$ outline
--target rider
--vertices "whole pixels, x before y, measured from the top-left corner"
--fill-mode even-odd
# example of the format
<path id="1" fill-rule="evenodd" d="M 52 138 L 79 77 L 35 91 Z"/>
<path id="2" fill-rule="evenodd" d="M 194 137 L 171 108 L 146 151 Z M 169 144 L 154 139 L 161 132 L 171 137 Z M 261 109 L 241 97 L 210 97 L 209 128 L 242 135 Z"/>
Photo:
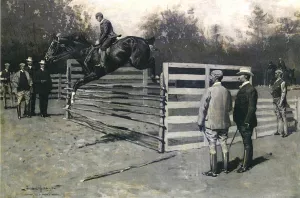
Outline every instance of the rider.
<path id="1" fill-rule="evenodd" d="M 106 19 L 103 18 L 103 14 L 100 12 L 98 12 L 95 16 L 98 22 L 100 22 L 100 33 L 98 43 L 95 47 L 95 48 L 99 48 L 100 46 L 100 53 L 101 57 L 100 61 L 100 65 L 95 65 L 98 66 L 105 67 L 106 53 L 107 48 L 109 48 L 113 42 L 115 42 L 118 35 L 113 31 L 113 27 L 110 21 Z M 92 48 L 91 52 L 93 50 Z"/>

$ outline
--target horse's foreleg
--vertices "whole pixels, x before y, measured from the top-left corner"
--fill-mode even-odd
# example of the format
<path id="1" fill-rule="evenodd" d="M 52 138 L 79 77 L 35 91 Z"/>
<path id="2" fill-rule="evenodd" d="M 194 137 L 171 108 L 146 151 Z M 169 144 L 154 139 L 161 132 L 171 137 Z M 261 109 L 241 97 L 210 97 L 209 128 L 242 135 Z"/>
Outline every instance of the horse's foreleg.
<path id="1" fill-rule="evenodd" d="M 98 79 L 100 78 L 96 75 L 97 74 L 93 72 L 89 74 L 83 78 L 76 81 L 74 84 L 71 96 L 71 103 L 72 105 L 75 101 L 75 97 L 74 99 L 77 90 L 79 87 L 90 82 L 94 80 Z"/>

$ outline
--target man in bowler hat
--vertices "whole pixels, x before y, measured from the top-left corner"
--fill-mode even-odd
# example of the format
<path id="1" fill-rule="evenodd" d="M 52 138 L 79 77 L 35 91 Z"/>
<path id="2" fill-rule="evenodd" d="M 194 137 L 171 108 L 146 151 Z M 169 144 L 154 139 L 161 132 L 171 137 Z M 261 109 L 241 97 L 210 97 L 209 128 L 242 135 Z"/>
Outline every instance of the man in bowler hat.
<path id="1" fill-rule="evenodd" d="M 30 94 L 30 108 L 28 108 L 30 111 L 31 116 L 35 116 L 36 115 L 35 110 L 36 97 L 35 82 L 34 77 L 35 79 L 35 69 L 33 65 L 33 62 L 32 57 L 29 57 L 26 59 L 27 63 L 27 67 L 25 69 L 29 74 L 33 82 L 32 89 L 31 87 Z M 24 111 L 24 115 L 28 114 L 28 112 Z"/>
<path id="2" fill-rule="evenodd" d="M 240 71 L 236 74 L 240 75 L 238 79 L 242 84 L 237 94 L 234 107 L 233 118 L 235 122 L 243 140 L 244 148 L 244 155 L 242 165 L 238 168 L 237 172 L 240 173 L 248 171 L 251 168 L 253 156 L 253 146 L 251 136 L 252 138 L 253 130 L 257 125 L 256 110 L 258 95 L 257 91 L 250 83 L 250 77 L 255 75 L 251 72 L 249 68 L 240 68 Z"/>
<path id="3" fill-rule="evenodd" d="M 11 108 L 13 105 L 13 96 L 12 92 L 11 81 L 10 76 L 11 78 L 11 73 L 9 69 L 10 68 L 10 64 L 9 63 L 5 63 L 5 69 L 0 72 L 1 86 L 2 91 L 3 95 L 4 104 L 4 108 L 7 109 L 7 102 L 6 95 L 9 94 L 11 102 Z"/>
<path id="4" fill-rule="evenodd" d="M 230 92 L 226 88 L 222 86 L 221 81 L 223 78 L 223 72 L 220 70 L 215 70 L 211 72 L 210 79 L 212 86 L 208 88 L 204 94 L 201 99 L 198 118 L 198 124 L 200 131 L 203 131 L 209 143 L 210 163 L 210 171 L 202 173 L 207 176 L 216 177 L 218 173 L 217 166 L 217 154 L 216 145 L 218 139 L 222 148 L 223 158 L 223 172 L 228 173 L 229 152 L 227 146 L 228 130 L 231 125 L 229 113 L 232 109 L 232 101 Z"/>

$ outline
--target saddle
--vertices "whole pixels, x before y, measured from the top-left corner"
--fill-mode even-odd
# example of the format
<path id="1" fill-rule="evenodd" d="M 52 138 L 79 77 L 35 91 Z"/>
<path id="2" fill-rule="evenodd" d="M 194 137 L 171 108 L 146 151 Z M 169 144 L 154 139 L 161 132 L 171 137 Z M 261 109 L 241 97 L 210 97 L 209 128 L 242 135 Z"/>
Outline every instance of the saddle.
<path id="1" fill-rule="evenodd" d="M 111 46 L 112 46 L 118 42 L 118 37 L 119 37 L 123 36 L 121 34 L 119 35 L 115 35 L 117 36 L 113 37 L 113 41 L 110 46 L 106 49 L 106 54 L 109 54 Z M 97 50 L 99 55 L 101 50 L 98 48 L 102 47 L 101 46 L 101 44 L 96 44 L 98 45 L 93 45 L 94 50 L 95 49 L 98 49 L 100 50 Z"/>

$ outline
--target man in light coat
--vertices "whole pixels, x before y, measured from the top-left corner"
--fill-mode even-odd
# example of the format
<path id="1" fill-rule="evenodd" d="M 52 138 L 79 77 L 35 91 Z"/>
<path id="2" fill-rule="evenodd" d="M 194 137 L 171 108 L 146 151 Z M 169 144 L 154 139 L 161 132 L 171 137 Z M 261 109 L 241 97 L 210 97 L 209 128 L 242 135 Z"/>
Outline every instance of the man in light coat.
<path id="1" fill-rule="evenodd" d="M 25 107 L 27 108 L 27 112 L 30 112 L 29 106 L 30 100 L 30 91 L 32 87 L 32 80 L 28 72 L 24 69 L 25 65 L 25 63 L 20 63 L 19 66 L 20 66 L 20 70 L 14 74 L 12 81 L 13 87 L 13 93 L 16 93 L 17 97 L 17 109 L 18 119 L 21 119 L 21 102 L 24 97 L 25 99 Z M 28 117 L 30 117 L 30 115 L 25 115 Z"/>
<path id="2" fill-rule="evenodd" d="M 210 79 L 212 86 L 207 89 L 201 100 L 200 104 L 198 120 L 198 124 L 200 131 L 203 131 L 209 143 L 210 161 L 210 171 L 202 173 L 205 175 L 215 177 L 218 175 L 217 164 L 217 160 L 216 143 L 218 139 L 222 147 L 223 159 L 223 171 L 228 174 L 228 168 L 229 154 L 227 146 L 228 130 L 231 124 L 229 113 L 232 109 L 232 100 L 230 92 L 226 88 L 222 86 L 221 81 L 223 78 L 223 72 L 220 70 L 215 70 L 211 72 Z"/>

